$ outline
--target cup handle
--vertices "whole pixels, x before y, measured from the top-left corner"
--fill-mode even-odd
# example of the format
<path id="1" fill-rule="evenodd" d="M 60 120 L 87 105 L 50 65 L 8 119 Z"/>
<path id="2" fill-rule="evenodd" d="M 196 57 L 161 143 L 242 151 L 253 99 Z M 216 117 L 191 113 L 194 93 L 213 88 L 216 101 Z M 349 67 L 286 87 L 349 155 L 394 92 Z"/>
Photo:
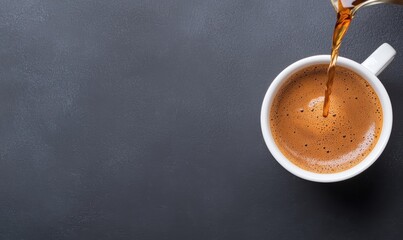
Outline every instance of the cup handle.
<path id="1" fill-rule="evenodd" d="M 378 76 L 391 62 L 396 54 L 395 50 L 392 46 L 387 43 L 384 43 L 374 51 L 374 52 L 361 64 L 375 75 Z"/>

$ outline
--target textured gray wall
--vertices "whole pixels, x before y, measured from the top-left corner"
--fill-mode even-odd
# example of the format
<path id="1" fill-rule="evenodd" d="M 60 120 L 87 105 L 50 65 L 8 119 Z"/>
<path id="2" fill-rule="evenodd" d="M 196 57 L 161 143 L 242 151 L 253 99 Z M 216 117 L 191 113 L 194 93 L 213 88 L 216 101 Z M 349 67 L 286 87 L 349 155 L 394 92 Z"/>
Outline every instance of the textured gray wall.
<path id="1" fill-rule="evenodd" d="M 383 42 L 389 42 L 399 52 L 393 63 L 380 76 L 390 94 L 394 110 L 394 126 L 390 142 L 381 158 L 365 173 L 347 182 L 329 185 L 315 184 L 301 180 L 289 174 L 271 156 L 262 139 L 259 121 L 260 107 L 265 91 L 274 77 L 289 64 L 304 57 L 329 53 L 334 22 L 334 12 L 328 0 L 319 1 L 225 0 L 0 0 L 0 239 L 296 239 L 303 236 L 307 239 L 402 239 L 403 219 L 403 95 L 403 6 L 376 6 L 359 11 L 340 54 L 360 62 Z"/>

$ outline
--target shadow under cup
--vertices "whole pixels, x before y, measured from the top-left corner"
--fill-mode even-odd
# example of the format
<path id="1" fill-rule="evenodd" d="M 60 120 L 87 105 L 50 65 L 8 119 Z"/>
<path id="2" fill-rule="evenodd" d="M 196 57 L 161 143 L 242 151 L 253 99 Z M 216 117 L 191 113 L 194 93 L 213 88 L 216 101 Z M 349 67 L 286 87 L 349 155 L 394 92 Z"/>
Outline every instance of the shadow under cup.
<path id="1" fill-rule="evenodd" d="M 265 96 L 262 107 L 261 114 L 261 124 L 263 136 L 267 146 L 271 153 L 278 162 L 291 173 L 301 178 L 316 182 L 335 182 L 345 180 L 357 175 L 362 172 L 374 163 L 383 151 L 389 139 L 392 126 L 392 109 L 389 97 L 384 87 L 377 77 L 369 70 L 362 65 L 349 59 L 339 57 L 337 65 L 348 69 L 365 79 L 372 87 L 379 99 L 382 109 L 383 120 L 382 129 L 377 142 L 369 154 L 360 162 L 356 165 L 344 171 L 333 173 L 319 173 L 308 171 L 299 167 L 290 161 L 281 151 L 273 138 L 270 126 L 270 111 L 275 97 L 284 84 L 288 82 L 289 78 L 296 73 L 308 67 L 316 65 L 329 64 L 330 55 L 321 55 L 303 59 L 291 65 L 281 72 L 275 79 L 270 86 Z"/>

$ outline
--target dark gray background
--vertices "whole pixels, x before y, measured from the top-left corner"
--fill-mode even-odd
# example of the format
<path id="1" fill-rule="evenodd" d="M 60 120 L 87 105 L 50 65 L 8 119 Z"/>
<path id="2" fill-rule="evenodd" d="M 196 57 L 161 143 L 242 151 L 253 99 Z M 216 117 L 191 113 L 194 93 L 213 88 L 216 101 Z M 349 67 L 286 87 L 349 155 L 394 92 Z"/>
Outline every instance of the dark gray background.
<path id="1" fill-rule="evenodd" d="M 260 108 L 264 94 L 273 78 L 288 65 L 299 59 L 312 55 L 329 53 L 335 14 L 328 0 L 287 1 L 257 0 L 70 0 L 0 0 L 0 239 L 302 239 L 403 239 L 403 124 L 403 7 L 387 5 L 371 7 L 358 12 L 340 54 L 360 62 L 381 44 L 386 41 L 396 48 L 398 54 L 393 62 L 380 76 L 390 94 L 394 110 L 394 125 L 390 142 L 380 159 L 362 175 L 346 182 L 328 185 L 308 182 L 288 174 L 271 156 L 262 139 L 259 120 Z"/>

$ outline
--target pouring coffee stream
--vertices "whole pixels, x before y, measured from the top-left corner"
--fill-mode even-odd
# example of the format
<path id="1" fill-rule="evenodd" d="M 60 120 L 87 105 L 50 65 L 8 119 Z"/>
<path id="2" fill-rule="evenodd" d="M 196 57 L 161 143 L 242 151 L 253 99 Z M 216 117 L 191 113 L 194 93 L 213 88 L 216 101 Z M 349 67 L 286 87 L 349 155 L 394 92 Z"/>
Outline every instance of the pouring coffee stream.
<path id="1" fill-rule="evenodd" d="M 329 113 L 330 103 L 330 97 L 332 89 L 333 82 L 335 74 L 335 69 L 340 47 L 343 39 L 356 12 L 363 7 L 383 3 L 387 3 L 398 4 L 403 5 L 403 0 L 330 0 L 335 9 L 337 13 L 337 19 L 333 35 L 332 43 L 331 60 L 327 71 L 328 79 L 326 84 L 325 97 L 323 108 L 323 117 L 327 117 Z"/>

